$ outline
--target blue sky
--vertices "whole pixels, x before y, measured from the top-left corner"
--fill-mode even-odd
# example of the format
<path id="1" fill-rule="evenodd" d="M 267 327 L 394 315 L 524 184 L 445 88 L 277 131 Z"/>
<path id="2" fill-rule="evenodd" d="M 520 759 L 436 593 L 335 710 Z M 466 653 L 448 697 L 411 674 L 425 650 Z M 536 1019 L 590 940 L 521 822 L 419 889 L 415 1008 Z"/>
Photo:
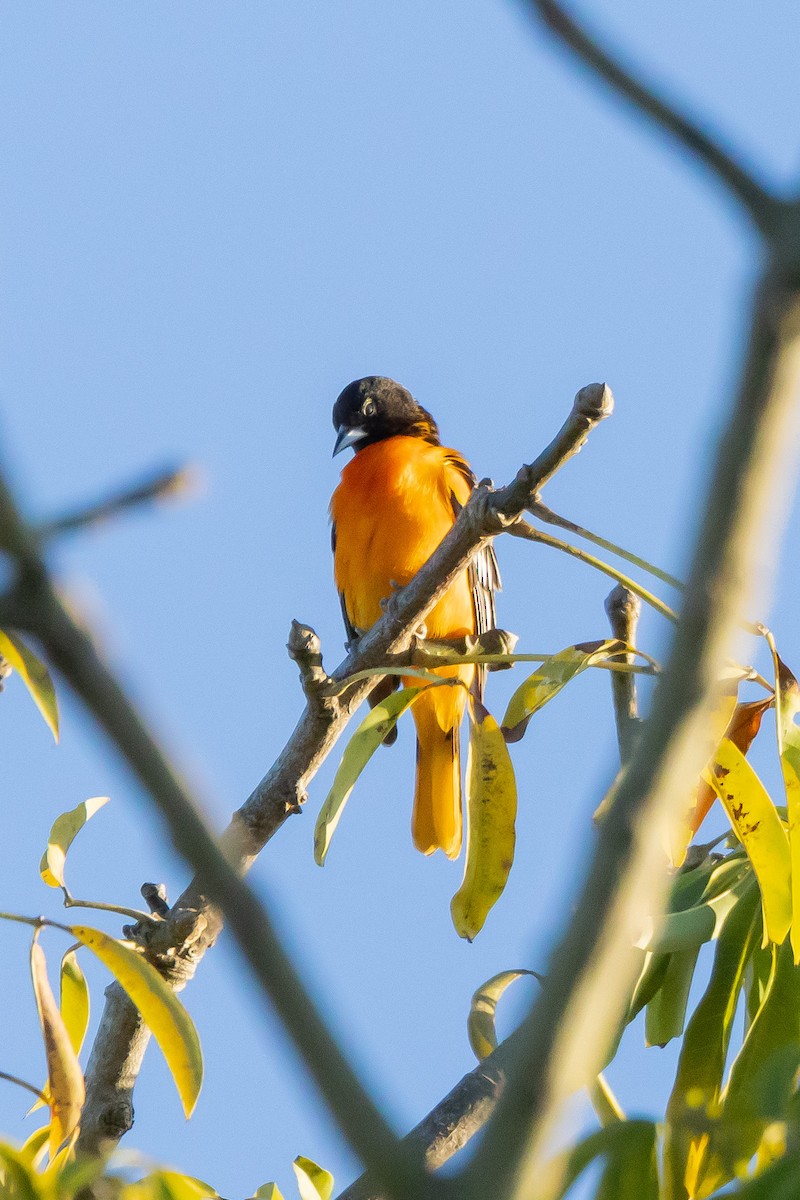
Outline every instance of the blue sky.
<path id="1" fill-rule="evenodd" d="M 318 629 L 330 667 L 341 659 L 343 635 L 331 574 L 327 506 L 342 461 L 331 462 L 330 405 L 346 382 L 367 373 L 390 374 L 411 388 L 481 475 L 505 482 L 559 427 L 580 385 L 605 378 L 617 396 L 617 412 L 546 492 L 551 506 L 679 573 L 685 566 L 706 468 L 736 374 L 757 247 L 738 213 L 698 169 L 593 84 L 513 3 L 218 3 L 21 5 L 3 7 L 0 85 L 0 448 L 32 516 L 49 516 L 163 463 L 197 462 L 206 484 L 194 502 L 137 515 L 57 548 L 52 559 L 68 592 L 98 628 L 108 654 L 221 826 L 271 764 L 300 714 L 301 694 L 284 646 L 292 616 Z M 353 795 L 323 872 L 311 860 L 312 825 L 338 759 L 315 780 L 305 814 L 288 822 L 252 872 L 328 1016 L 401 1129 L 415 1123 L 473 1064 L 464 1029 L 470 994 L 482 980 L 508 966 L 543 968 L 591 842 L 590 816 L 616 763 L 607 679 L 600 671 L 554 701 L 515 752 L 521 783 L 517 860 L 506 893 L 472 947 L 455 937 L 448 914 L 461 866 L 416 855 L 409 840 L 414 744 L 409 730 L 375 759 Z M 292 1195 L 290 1161 L 299 1152 L 325 1163 L 343 1184 L 357 1170 L 278 1027 L 224 938 L 184 995 L 206 1050 L 207 1080 L 195 1117 L 186 1125 L 157 1050 L 149 1055 L 138 1089 L 132 1147 L 205 1178 L 233 1198 L 274 1177 Z M 63 738 L 55 748 L 17 680 L 1 698 L 6 831 L 0 851 L 0 908 L 59 915 L 36 870 L 52 818 L 92 794 L 113 797 L 69 857 L 75 891 L 134 905 L 144 879 L 164 880 L 175 897 L 188 878 L 152 809 L 62 688 Z M 789 0 L 707 6 L 598 0 L 580 9 L 668 89 L 731 138 L 777 185 L 792 182 L 798 163 L 795 62 L 800 12 Z M 534 653 L 605 635 L 606 580 L 543 548 L 502 543 L 499 618 Z M 0 1068 L 37 1081 L 44 1070 L 28 983 L 25 934 L 0 928 L 6 975 Z M 643 1051 L 635 1030 L 611 1079 L 631 1111 L 658 1112 L 670 1077 L 671 1052 Z M 788 662 L 798 668 L 796 516 L 770 619 Z M 0 1129 L 22 1138 L 25 1098 L 6 1085 L 0 1093 Z M 488 705 L 501 711 L 518 673 L 491 679 Z M 661 653 L 668 631 L 646 616 L 640 644 Z M 90 967 L 97 1016 L 105 979 Z M 520 1007 L 511 997 L 500 1021 L 508 1029 Z"/>

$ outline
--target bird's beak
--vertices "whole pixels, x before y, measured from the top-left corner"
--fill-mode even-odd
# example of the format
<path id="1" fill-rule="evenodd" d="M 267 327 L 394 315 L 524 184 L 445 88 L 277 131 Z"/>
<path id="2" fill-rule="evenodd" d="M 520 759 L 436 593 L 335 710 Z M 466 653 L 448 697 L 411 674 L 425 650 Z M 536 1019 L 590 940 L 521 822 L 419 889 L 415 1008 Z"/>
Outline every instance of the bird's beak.
<path id="1" fill-rule="evenodd" d="M 349 427 L 341 424 L 338 429 L 332 457 L 334 457 L 347 448 L 352 446 L 363 438 L 367 436 L 367 430 L 362 427 Z"/>

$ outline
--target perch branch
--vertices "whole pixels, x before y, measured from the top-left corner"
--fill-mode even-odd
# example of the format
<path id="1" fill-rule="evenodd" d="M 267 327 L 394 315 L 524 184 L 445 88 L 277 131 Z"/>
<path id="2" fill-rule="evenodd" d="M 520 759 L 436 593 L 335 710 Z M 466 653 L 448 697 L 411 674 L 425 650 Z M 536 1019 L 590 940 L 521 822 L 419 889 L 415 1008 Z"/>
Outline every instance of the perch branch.
<path id="1" fill-rule="evenodd" d="M 322 703 L 307 668 L 303 686 L 312 692 L 294 733 L 269 772 L 238 811 L 218 843 L 130 701 L 99 656 L 89 636 L 72 620 L 52 584 L 39 554 L 37 534 L 24 523 L 5 484 L 0 479 L 0 545 L 16 559 L 20 575 L 12 597 L 19 625 L 39 638 L 51 660 L 122 755 L 163 814 L 177 848 L 198 873 L 165 919 L 148 937 L 154 955 L 181 930 L 193 968 L 218 934 L 224 915 L 264 994 L 271 998 L 344 1133 L 368 1167 L 373 1164 L 385 1181 L 388 1174 L 406 1192 L 414 1179 L 413 1169 L 397 1156 L 397 1142 L 340 1051 L 305 992 L 262 907 L 240 877 L 274 833 L 305 798 L 305 787 L 332 747 L 353 711 L 375 684 L 375 677 L 353 685 L 333 702 Z M 604 384 L 582 388 L 559 434 L 533 463 L 522 468 L 509 486 L 495 491 L 485 483 L 476 488 L 443 543 L 414 579 L 392 598 L 379 622 L 361 639 L 332 678 L 338 680 L 375 665 L 409 643 L 413 631 L 474 553 L 516 519 L 551 476 L 581 448 L 592 429 L 613 410 L 613 396 Z M 111 985 L 87 1070 L 87 1095 L 80 1145 L 86 1151 L 108 1148 L 132 1125 L 132 1092 L 148 1039 L 147 1029 L 118 985 Z M 424 1194 L 427 1185 L 418 1179 L 416 1195 Z"/>

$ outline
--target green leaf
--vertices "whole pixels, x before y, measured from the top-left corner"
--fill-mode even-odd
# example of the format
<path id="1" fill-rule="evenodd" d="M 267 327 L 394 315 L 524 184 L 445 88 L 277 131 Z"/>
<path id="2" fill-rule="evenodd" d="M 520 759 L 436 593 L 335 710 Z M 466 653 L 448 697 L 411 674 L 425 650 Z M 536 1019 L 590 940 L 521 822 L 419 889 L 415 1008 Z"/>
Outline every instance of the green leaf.
<path id="1" fill-rule="evenodd" d="M 672 1039 L 680 1036 L 683 1030 L 690 989 L 700 949 L 699 945 L 675 952 L 670 955 L 661 986 L 647 1005 L 645 1024 L 645 1038 L 647 1046 L 664 1046 Z"/>
<path id="2" fill-rule="evenodd" d="M 594 1080 L 590 1081 L 587 1089 L 590 1101 L 597 1117 L 603 1127 L 626 1119 L 626 1115 L 603 1073 L 599 1073 Z"/>
<path id="3" fill-rule="evenodd" d="M 292 1164 L 297 1179 L 301 1200 L 328 1200 L 332 1197 L 334 1186 L 334 1179 L 333 1175 L 308 1158 L 299 1155 Z"/>
<path id="4" fill-rule="evenodd" d="M 760 941 L 761 923 L 758 918 L 759 891 L 753 878 L 725 920 L 718 939 L 709 983 L 688 1024 L 683 1039 L 674 1086 L 667 1106 L 664 1157 L 668 1196 L 684 1195 L 683 1188 L 693 1193 L 701 1165 L 704 1142 L 703 1123 L 713 1117 L 718 1109 L 723 1074 L 734 1018 L 748 960 Z"/>
<path id="5" fill-rule="evenodd" d="M 796 1200 L 800 1193 L 800 1160 L 795 1156 L 787 1156 L 769 1167 L 754 1179 L 749 1179 L 733 1192 L 726 1193 L 725 1200 Z"/>
<path id="6" fill-rule="evenodd" d="M 532 716 L 542 708 L 576 676 L 591 665 L 620 651 L 621 643 L 615 640 L 605 640 L 571 646 L 547 658 L 538 669 L 524 681 L 511 697 L 501 726 L 507 742 L 515 742 L 521 739 Z"/>
<path id="7" fill-rule="evenodd" d="M 45 1200 L 45 1195 L 36 1174 L 26 1161 L 24 1156 L 7 1143 L 0 1143 L 0 1182 L 3 1186 L 2 1193 L 4 1200 Z"/>
<path id="8" fill-rule="evenodd" d="M 606 1165 L 594 1200 L 659 1200 L 659 1188 L 656 1158 L 656 1128 L 653 1122 L 644 1120 L 626 1120 L 611 1123 L 584 1139 L 570 1154 L 563 1184 L 558 1198 L 562 1200 L 580 1175 L 599 1157 L 606 1157 Z"/>
<path id="9" fill-rule="evenodd" d="M 197 1033 L 191 1019 L 173 991 L 151 964 L 135 949 L 94 928 L 77 925 L 69 927 L 72 935 L 95 954 L 112 973 L 135 1005 L 161 1048 L 176 1085 L 186 1117 L 190 1116 L 195 1106 L 202 1082 L 203 1068 L 202 1053 Z"/>
<path id="10" fill-rule="evenodd" d="M 348 799 L 357 780 L 372 756 L 396 724 L 399 718 L 413 703 L 425 687 L 408 687 L 393 693 L 370 711 L 361 723 L 346 747 L 331 789 L 322 807 L 316 823 L 314 835 L 314 857 L 317 864 L 323 866 L 336 828 Z"/>
<path id="11" fill-rule="evenodd" d="M 48 1072 L 48 1092 L 50 1111 L 49 1155 L 52 1162 L 61 1146 L 77 1132 L 85 1095 L 84 1078 L 63 1019 L 49 984 L 44 953 L 37 940 L 33 940 L 30 957 L 32 981 L 44 1040 Z"/>
<path id="12" fill-rule="evenodd" d="M 57 742 L 59 735 L 59 721 L 57 700 L 52 680 L 46 667 L 22 640 L 6 632 L 0 630 L 0 653 L 17 672 L 34 700 Z"/>
<path id="13" fill-rule="evenodd" d="M 503 733 L 494 718 L 478 700 L 470 696 L 470 737 L 467 764 L 467 839 L 464 874 L 461 885 L 451 902 L 451 915 L 457 935 L 471 941 L 481 929 L 490 910 L 503 892 L 514 859 L 517 792 L 513 767 Z"/>
<path id="14" fill-rule="evenodd" d="M 253 1195 L 252 1200 L 284 1200 L 282 1193 L 274 1182 L 269 1182 L 259 1187 Z"/>
<path id="15" fill-rule="evenodd" d="M 771 1122 L 785 1118 L 800 1061 L 800 969 L 794 965 L 790 945 L 772 948 L 773 965 L 762 1003 L 748 1030 L 742 1046 L 732 1065 L 722 1100 L 721 1119 L 712 1139 L 712 1148 L 717 1151 L 711 1169 L 715 1186 L 743 1172 L 757 1149 L 765 1128 Z"/>
<path id="16" fill-rule="evenodd" d="M 717 751 L 713 767 L 704 773 L 704 777 L 720 798 L 735 832 L 748 854 L 760 886 L 763 904 L 765 936 L 780 945 L 790 928 L 792 918 L 791 857 L 787 833 L 765 788 L 744 755 L 729 738 L 724 738 Z"/>
<path id="17" fill-rule="evenodd" d="M 468 1035 L 471 1047 L 479 1061 L 489 1056 L 497 1046 L 497 1041 L 495 1020 L 498 1001 L 510 984 L 524 976 L 532 976 L 541 982 L 542 977 L 532 970 L 522 969 L 501 971 L 481 985 L 472 996 L 468 1021 Z"/>
<path id="18" fill-rule="evenodd" d="M 43 880 L 47 885 L 54 888 L 65 888 L 64 873 L 66 855 L 74 839 L 89 819 L 110 800 L 108 796 L 92 797 L 82 802 L 73 809 L 57 817 L 49 833 L 47 846 L 40 863 L 40 873 Z"/>

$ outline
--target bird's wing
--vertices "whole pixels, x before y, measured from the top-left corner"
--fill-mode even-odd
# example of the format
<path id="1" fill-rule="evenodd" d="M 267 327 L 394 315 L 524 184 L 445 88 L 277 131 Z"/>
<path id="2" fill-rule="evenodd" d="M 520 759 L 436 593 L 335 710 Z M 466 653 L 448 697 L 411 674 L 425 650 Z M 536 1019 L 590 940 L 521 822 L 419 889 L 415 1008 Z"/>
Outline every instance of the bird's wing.
<path id="1" fill-rule="evenodd" d="M 347 612 L 345 597 L 343 591 L 339 590 L 339 597 L 341 610 L 347 637 L 347 643 L 348 647 L 357 641 L 359 635 L 358 631 L 351 622 Z M 331 545 L 332 551 L 335 557 L 336 545 L 336 526 L 332 523 L 331 530 Z"/>
<path id="2" fill-rule="evenodd" d="M 493 546 L 490 542 L 472 558 L 468 568 L 468 576 L 473 599 L 476 633 L 482 634 L 496 627 L 496 619 L 494 595 L 502 586 L 498 565 Z M 468 463 L 456 451 L 449 451 L 446 461 L 448 465 L 455 470 L 471 491 L 478 482 Z M 486 673 L 486 666 L 478 666 L 476 671 L 474 688 L 478 699 L 482 699 Z M 451 490 L 451 502 L 456 516 L 463 505 L 456 494 Z"/>

